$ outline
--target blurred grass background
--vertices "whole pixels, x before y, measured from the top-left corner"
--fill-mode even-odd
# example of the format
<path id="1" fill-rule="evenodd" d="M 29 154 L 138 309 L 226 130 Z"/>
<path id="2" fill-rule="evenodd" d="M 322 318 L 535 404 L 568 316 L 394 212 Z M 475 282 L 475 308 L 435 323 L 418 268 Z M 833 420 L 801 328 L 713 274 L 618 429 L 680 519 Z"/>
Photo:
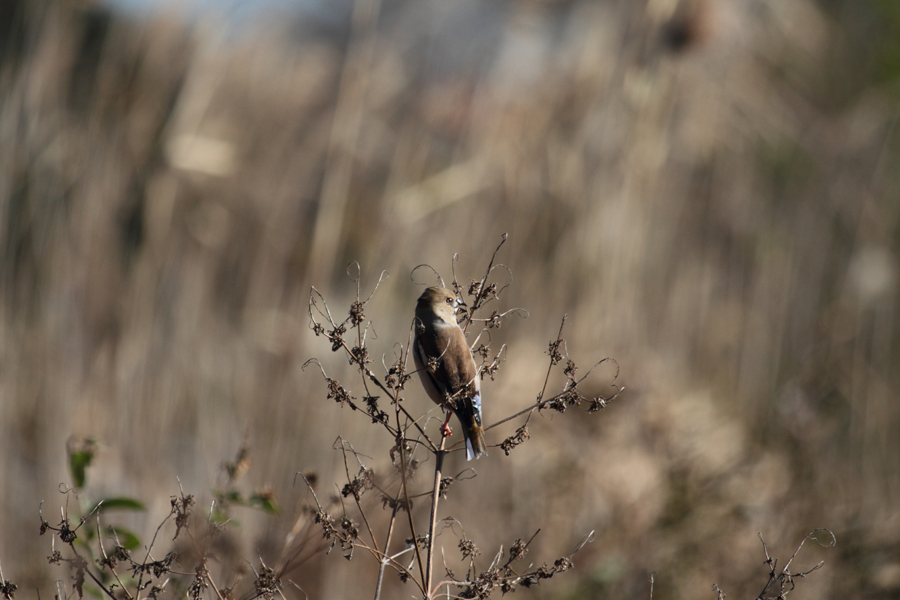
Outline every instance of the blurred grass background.
<path id="1" fill-rule="evenodd" d="M 88 1 L 7 0 L 0 5 L 0 470 L 0 562 L 22 595 L 49 594 L 65 571 L 48 567 L 49 540 L 38 537 L 38 507 L 53 516 L 63 503 L 67 443 L 91 435 L 102 444 L 85 493 L 140 497 L 149 510 L 122 520 L 147 539 L 168 510 L 179 484 L 207 504 L 223 463 L 248 443 L 253 461 L 245 485 L 271 488 L 284 511 L 275 519 L 247 510 L 231 528 L 237 557 L 276 556 L 306 494 L 292 483 L 296 470 L 317 470 L 324 487 L 341 480 L 343 466 L 331 443 L 342 434 L 387 476 L 387 441 L 362 418 L 326 401 L 322 378 L 299 368 L 312 355 L 352 390 L 358 387 L 346 364 L 307 329 L 308 286 L 315 285 L 341 314 L 355 291 L 344 266 L 356 259 L 369 290 L 383 268 L 391 274 L 367 309 L 378 335 L 369 350 L 392 356 L 394 341 L 405 342 L 418 287 L 407 276 L 418 263 L 430 263 L 449 279 L 450 256 L 459 251 L 461 281 L 480 276 L 502 233 L 511 234 L 499 258 L 515 275 L 502 306 L 527 308 L 530 318 L 510 321 L 494 338 L 510 344 L 508 363 L 485 392 L 488 423 L 532 401 L 542 382 L 546 345 L 568 312 L 568 350 L 582 368 L 608 355 L 618 359 L 628 391 L 611 409 L 587 419 L 568 414 L 537 420 L 532 440 L 505 458 L 498 449 L 477 465 L 479 477 L 456 486 L 443 513 L 459 518 L 488 561 L 498 548 L 543 527 L 530 556 L 537 563 L 568 553 L 586 531 L 597 529 L 596 541 L 576 557 L 577 570 L 520 596 L 564 598 L 649 597 L 649 573 L 655 573 L 654 598 L 711 597 L 714 581 L 731 597 L 755 597 L 766 581 L 759 531 L 782 560 L 816 526 L 834 530 L 837 548 L 806 547 L 797 568 L 827 561 L 795 594 L 808 598 L 893 598 L 900 592 L 900 417 L 898 373 L 898 99 L 900 84 L 900 12 L 891 0 L 405 1 L 356 0 L 313 11 L 261 13 L 239 27 L 212 13 L 186 20 L 176 11 L 134 15 Z M 376 567 L 361 556 L 348 563 L 335 555 L 311 560 L 291 575 L 314 598 L 369 595 Z M 430 409 L 420 389 L 408 389 L 408 403 Z M 603 392 L 607 373 L 592 379 Z"/>

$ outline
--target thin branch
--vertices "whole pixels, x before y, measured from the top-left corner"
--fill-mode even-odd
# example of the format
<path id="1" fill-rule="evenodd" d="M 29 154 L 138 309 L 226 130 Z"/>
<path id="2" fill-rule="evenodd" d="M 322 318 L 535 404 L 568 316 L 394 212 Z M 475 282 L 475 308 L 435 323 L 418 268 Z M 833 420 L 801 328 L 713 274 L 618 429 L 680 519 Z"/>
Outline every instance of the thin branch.
<path id="1" fill-rule="evenodd" d="M 442 287 L 446 287 L 443 279 L 434 267 L 428 264 L 424 263 L 418 265 L 411 270 L 410 275 L 410 280 L 419 285 L 426 285 L 416 281 L 414 277 L 415 272 L 419 269 L 424 267 L 425 268 L 431 269 L 439 281 L 441 286 Z"/>
<path id="2" fill-rule="evenodd" d="M 485 296 L 485 285 L 488 277 L 491 273 L 496 256 L 502 246 L 508 240 L 508 234 L 504 233 L 501 237 L 501 241 L 496 248 L 493 253 L 487 269 L 482 279 L 478 289 L 478 295 L 472 307 L 467 316 L 467 320 L 465 328 L 463 330 L 464 334 L 466 334 L 472 317 L 477 310 L 483 305 Z"/>
<path id="3" fill-rule="evenodd" d="M 552 369 L 557 363 L 552 354 L 551 355 L 550 362 L 543 386 L 541 391 L 537 398 L 539 403 L 544 396 Z M 567 314 L 563 316 L 556 340 L 551 342 L 551 346 L 560 342 L 562 338 L 562 332 L 567 318 Z"/>
<path id="4" fill-rule="evenodd" d="M 402 489 L 403 490 L 408 520 L 415 550 L 415 554 L 422 580 L 424 582 L 426 577 L 425 570 L 423 566 L 421 554 L 418 545 L 418 541 L 412 516 L 412 510 L 408 490 L 406 453 L 402 447 L 400 449 L 401 467 Z M 395 411 L 395 415 L 397 420 L 397 430 L 401 430 L 399 419 L 399 411 Z M 397 405 L 399 409 L 399 401 Z"/>
<path id="5" fill-rule="evenodd" d="M 355 502 L 365 524 L 371 538 L 375 551 L 380 552 L 374 534 L 364 510 L 361 505 L 359 493 L 355 492 L 351 494 L 354 498 Z M 345 444 L 349 445 L 349 442 L 345 442 L 339 437 L 341 441 L 341 448 L 348 484 L 352 482 L 353 479 L 350 474 L 347 460 Z M 354 453 L 361 468 L 365 469 L 360 460 L 358 453 L 355 452 L 351 445 L 350 450 Z"/>
<path id="6" fill-rule="evenodd" d="M 74 547 L 74 543 L 70 542 L 69 545 L 75 555 L 83 564 L 82 569 L 102 590 L 107 596 L 113 600 L 118 600 L 116 596 L 94 575 L 88 567 L 88 562 L 83 559 L 78 553 Z"/>
<path id="7" fill-rule="evenodd" d="M 527 413 L 532 413 L 545 407 L 564 397 L 572 389 L 571 387 L 566 390 L 548 399 L 540 400 L 529 406 L 484 428 L 486 431 L 506 423 L 514 419 Z M 619 395 L 625 391 L 625 387 L 620 387 L 613 384 L 616 389 L 616 393 L 611 396 L 601 399 L 604 404 L 616 399 Z M 607 358 L 600 361 L 583 377 L 576 381 L 576 385 L 581 383 L 593 369 L 607 361 L 612 359 Z"/>
<path id="8" fill-rule="evenodd" d="M 131 599 L 133 597 L 121 580 L 118 574 L 109 562 L 109 558 L 103 544 L 100 517 L 99 512 L 96 519 L 97 527 L 98 544 L 105 561 L 110 570 L 127 598 Z M 119 545 L 117 539 L 117 545 Z"/>
<path id="9" fill-rule="evenodd" d="M 376 588 L 374 600 L 379 600 L 382 588 L 383 578 L 386 566 L 390 560 L 389 554 L 390 546 L 395 527 L 398 504 L 395 502 L 392 509 L 391 517 L 389 523 L 388 531 L 384 546 L 384 558 L 380 561 L 379 570 L 376 583 Z M 398 495 L 400 490 L 398 488 Z"/>
<path id="10" fill-rule="evenodd" d="M 428 592 L 430 599 L 431 593 L 431 587 L 433 572 L 433 556 L 437 511 L 440 494 L 440 485 L 442 477 L 442 466 L 445 453 L 444 448 L 447 437 L 442 435 L 440 446 L 438 450 L 435 454 L 435 471 L 433 488 L 428 538 L 427 555 L 427 572 L 425 580 L 425 588 Z"/>

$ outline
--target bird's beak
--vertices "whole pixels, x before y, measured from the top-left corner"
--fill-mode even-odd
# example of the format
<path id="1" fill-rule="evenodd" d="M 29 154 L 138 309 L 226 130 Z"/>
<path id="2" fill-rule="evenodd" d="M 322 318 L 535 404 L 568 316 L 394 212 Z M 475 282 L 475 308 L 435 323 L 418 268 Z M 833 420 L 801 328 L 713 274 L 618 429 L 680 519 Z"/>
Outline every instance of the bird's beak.
<path id="1" fill-rule="evenodd" d="M 458 298 L 457 297 L 456 309 L 465 313 L 468 313 L 468 307 L 462 299 Z"/>

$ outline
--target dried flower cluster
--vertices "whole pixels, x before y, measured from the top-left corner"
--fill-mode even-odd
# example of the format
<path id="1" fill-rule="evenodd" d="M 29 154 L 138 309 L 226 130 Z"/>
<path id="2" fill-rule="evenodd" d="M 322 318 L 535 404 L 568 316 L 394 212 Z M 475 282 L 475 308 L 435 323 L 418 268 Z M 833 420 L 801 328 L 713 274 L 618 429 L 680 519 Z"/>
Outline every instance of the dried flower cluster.
<path id="1" fill-rule="evenodd" d="M 100 506 L 75 520 L 64 511 L 56 526 L 41 517 L 41 534 L 49 532 L 66 547 L 69 557 L 53 546 L 48 562 L 70 566 L 73 592 L 80 598 L 89 584 L 110 600 L 160 598 L 165 591 L 190 598 L 285 598 L 285 574 L 291 563 L 323 548 L 328 554 L 337 546 L 349 561 L 359 550 L 375 559 L 379 565 L 374 598 L 381 598 L 385 572 L 392 569 L 400 583 L 413 585 L 420 598 L 470 598 L 482 600 L 536 585 L 574 567 L 574 557 L 593 537 L 592 531 L 568 554 L 548 564 L 520 566 L 539 530 L 529 540 L 515 539 L 504 561 L 502 547 L 487 566 L 476 567 L 483 552 L 463 530 L 461 522 L 447 517 L 439 531 L 437 514 L 440 499 L 446 499 L 457 482 L 477 476 L 471 467 L 452 477 L 443 472 L 443 457 L 460 445 L 448 446 L 445 434 L 427 432 L 421 416 L 411 414 L 404 406 L 403 392 L 413 373 L 408 368 L 414 325 L 405 346 L 401 346 L 395 361 L 379 375 L 372 369 L 367 335 L 372 325 L 367 319 L 367 306 L 386 275 L 382 274 L 369 296 L 362 299 L 357 266 L 357 293 L 344 320 L 336 322 L 322 295 L 313 288 L 309 304 L 310 327 L 315 335 L 327 338 L 334 352 L 340 352 L 359 372 L 363 393 L 357 398 L 336 379 L 328 376 L 319 360 L 306 361 L 322 370 L 328 400 L 365 414 L 384 434 L 389 466 L 381 473 L 347 441 L 339 438 L 333 447 L 342 453 L 346 481 L 332 497 L 320 501 L 315 473 L 300 474 L 314 502 L 302 511 L 294 530 L 314 532 L 320 541 L 312 544 L 307 537 L 292 546 L 294 531 L 288 538 L 283 557 L 274 568 L 260 562 L 244 596 L 236 596 L 232 588 L 217 587 L 209 568 L 211 555 L 205 550 L 189 557 L 170 551 L 157 560 L 152 557 L 156 534 L 142 557 L 135 558 L 135 548 L 118 539 L 107 549 L 98 535 L 86 536 L 92 517 L 100 530 Z M 590 398 L 581 391 L 584 382 L 598 366 L 613 359 L 601 360 L 579 377 L 579 367 L 569 355 L 563 335 L 564 316 L 557 335 L 548 345 L 549 364 L 541 391 L 520 410 L 485 427 L 486 431 L 509 424 L 518 427 L 497 445 L 508 458 L 514 449 L 532 439 L 528 424 L 533 415 L 547 409 L 561 413 L 580 406 L 589 414 L 603 409 L 625 389 L 615 384 L 619 366 L 614 370 L 611 395 Z M 465 288 L 453 281 L 455 291 L 469 293 L 471 306 L 463 326 L 466 333 L 474 322 L 483 328 L 472 343 L 474 356 L 481 358 L 480 377 L 494 380 L 506 358 L 506 345 L 494 353 L 481 336 L 511 315 L 525 316 L 523 310 L 493 311 L 488 319 L 476 317 L 486 304 L 499 300 L 505 287 L 488 280 L 497 269 L 509 273 L 506 267 L 494 264 L 495 252 L 482 280 L 474 280 Z M 227 477 L 226 489 L 217 491 L 204 536 L 215 536 L 229 520 L 228 505 L 234 503 L 271 509 L 276 505 L 271 490 L 263 489 L 246 498 L 234 490 L 234 484 L 250 467 L 249 450 L 242 447 L 234 460 L 222 464 Z M 784 600 L 799 580 L 822 565 L 794 574 L 789 569 L 794 555 L 780 571 L 763 543 L 770 572 L 769 581 L 757 600 Z M 448 566 L 441 581 L 434 581 L 435 538 L 448 529 L 454 534 L 466 574 L 458 578 Z M 173 541 L 186 532 L 195 546 L 198 542 L 191 530 L 195 497 L 182 493 L 171 498 L 171 512 L 159 527 L 171 519 L 174 524 Z M 433 455 L 434 477 L 426 488 L 416 477 L 424 463 L 421 452 Z M 561 368 L 564 382 L 557 394 L 547 394 L 552 370 Z M 430 506 L 430 519 L 424 525 L 414 507 L 421 499 Z M 11 599 L 17 587 L 0 575 L 0 594 Z M 96 540 L 100 555 L 86 555 L 81 536 Z M 389 516 L 386 524 L 372 519 L 371 507 L 380 505 Z M 185 572 L 176 571 L 184 561 L 194 567 Z M 425 368 L 436 369 L 438 361 L 431 361 Z M 713 586 L 720 600 L 725 593 Z M 448 406 L 458 398 L 446 397 Z"/>
<path id="2" fill-rule="evenodd" d="M 368 467 L 347 442 L 341 440 L 334 446 L 344 454 L 345 465 L 356 460 L 355 476 L 348 465 L 346 483 L 341 490 L 341 498 L 352 499 L 362 528 L 349 518 L 348 507 L 342 502 L 324 507 L 309 485 L 316 503 L 315 520 L 331 547 L 340 545 L 348 559 L 354 548 L 362 548 L 380 563 L 376 594 L 379 598 L 385 568 L 393 568 L 404 583 L 414 583 L 423 599 L 447 595 L 466 598 L 486 598 L 497 589 L 504 593 L 521 586 L 530 586 L 572 567 L 571 557 L 560 558 L 555 564 L 519 574 L 510 564 L 524 555 L 528 548 L 520 539 L 511 551 L 510 560 L 504 565 L 494 564 L 476 576 L 473 563 L 480 553 L 474 541 L 464 536 L 458 542 L 464 559 L 470 562 L 470 576 L 460 580 L 453 578 L 435 586 L 433 582 L 433 557 L 439 499 L 446 498 L 453 482 L 475 475 L 470 469 L 452 478 L 442 472 L 443 455 L 460 448 L 460 443 L 445 449 L 446 436 L 426 432 L 418 415 L 410 414 L 405 407 L 403 393 L 411 376 L 409 350 L 416 327 L 413 322 L 406 346 L 398 344 L 396 360 L 379 375 L 372 370 L 366 341 L 372 324 L 366 320 L 368 305 L 386 276 L 384 272 L 367 298 L 361 292 L 359 267 L 354 263 L 348 270 L 358 289 L 344 320 L 337 321 L 321 293 L 313 287 L 309 303 L 310 330 L 328 340 L 333 351 L 342 351 L 349 363 L 359 369 L 363 390 L 362 403 L 326 372 L 319 360 L 311 359 L 304 367 L 315 364 L 321 371 L 327 386 L 326 398 L 356 411 L 363 405 L 372 423 L 383 428 L 391 444 L 388 454 L 400 480 L 391 486 L 380 482 L 389 478 Z M 487 318 L 479 318 L 486 305 L 499 300 L 506 287 L 491 279 L 497 273 L 506 273 L 511 282 L 510 269 L 495 262 L 497 253 L 506 239 L 505 235 L 491 258 L 483 277 L 463 286 L 458 283 L 455 273 L 450 287 L 458 294 L 467 294 L 469 309 L 461 326 L 467 335 L 473 323 L 482 329 L 471 344 L 473 356 L 480 357 L 480 378 L 497 378 L 506 356 L 506 346 L 492 353 L 488 330 L 497 329 L 509 316 L 528 316 L 524 309 L 493 310 Z M 577 365 L 567 354 L 561 328 L 555 340 L 549 344 L 550 363 L 544 386 L 536 400 L 514 414 L 485 427 L 486 431 L 521 418 L 517 430 L 498 445 L 508 457 L 514 449 L 531 438 L 527 425 L 532 415 L 545 409 L 561 411 L 587 402 L 579 387 L 594 369 L 576 379 Z M 365 493 L 377 489 L 383 507 L 391 509 L 386 536 L 381 544 L 363 501 Z M 413 489 L 414 477 L 421 462 L 415 455 L 423 450 L 434 455 L 435 473 L 431 490 Z M 412 509 L 414 499 L 426 497 L 431 503 L 431 517 L 425 534 L 419 533 Z M 564 362 L 565 383 L 561 392 L 546 398 L 550 371 Z M 403 544 L 395 548 L 394 533 L 402 512 L 410 535 Z M 589 401 L 588 412 L 606 405 L 624 390 L 613 383 L 613 394 Z M 434 372 L 440 365 L 440 358 L 430 358 L 424 368 Z M 384 397 L 392 410 L 383 410 L 378 401 Z M 449 408 L 458 398 L 446 397 L 444 408 Z M 422 264 L 412 274 L 423 268 L 437 271 Z"/>

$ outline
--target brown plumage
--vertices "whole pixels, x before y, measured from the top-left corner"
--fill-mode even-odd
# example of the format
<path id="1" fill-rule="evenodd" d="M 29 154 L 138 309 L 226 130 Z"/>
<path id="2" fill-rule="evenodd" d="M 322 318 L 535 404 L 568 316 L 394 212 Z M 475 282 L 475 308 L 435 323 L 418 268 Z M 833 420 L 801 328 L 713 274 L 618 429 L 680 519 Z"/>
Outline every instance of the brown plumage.
<path id="1" fill-rule="evenodd" d="M 455 320 L 460 306 L 465 306 L 452 291 L 441 287 L 426 288 L 418 300 L 416 311 L 416 334 L 414 344 L 414 359 L 421 380 L 431 400 L 440 405 L 447 401 L 461 423 L 466 444 L 468 460 L 487 455 L 482 422 L 480 380 L 477 367 L 462 331 Z"/>

